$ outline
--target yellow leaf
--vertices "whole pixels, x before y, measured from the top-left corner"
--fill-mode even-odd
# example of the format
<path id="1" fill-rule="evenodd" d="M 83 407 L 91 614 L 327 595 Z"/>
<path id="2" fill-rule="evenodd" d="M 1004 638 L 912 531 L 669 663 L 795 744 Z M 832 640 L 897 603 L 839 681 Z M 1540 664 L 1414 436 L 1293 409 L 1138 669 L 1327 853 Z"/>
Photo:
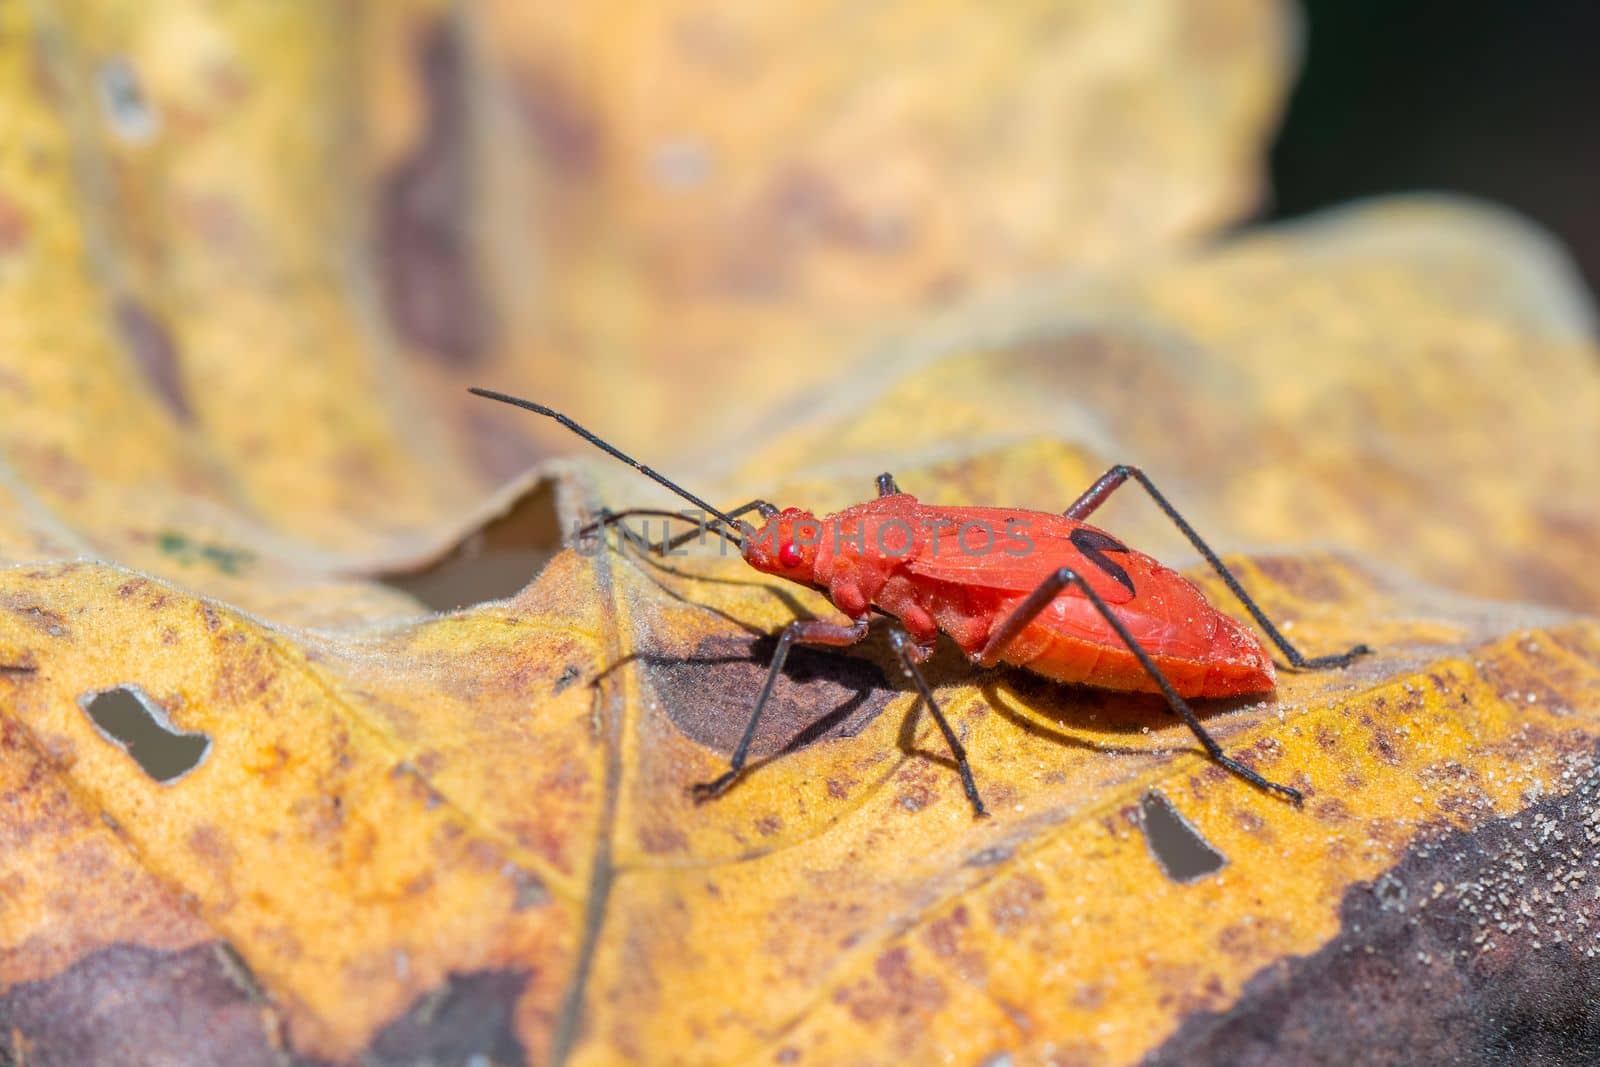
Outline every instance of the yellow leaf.
<path id="1" fill-rule="evenodd" d="M 1380 202 L 1197 253 L 1181 244 L 1243 210 L 1282 73 L 1281 16 L 1269 4 L 933 6 L 890 13 L 704 5 L 454 5 L 0 5 L 0 934 L 0 1059 L 30 1062 L 1082 1063 L 1300 1061 L 1378 1044 L 1436 1060 L 1490 1055 L 1507 1013 L 1593 995 L 1600 694 L 1599 423 L 1592 317 L 1559 254 L 1515 220 L 1445 200 Z M 1220 772 L 1155 700 L 976 671 L 946 648 L 927 667 L 994 817 L 974 820 L 943 745 L 880 636 L 848 654 L 795 653 L 737 787 L 701 805 L 686 790 L 726 767 L 782 625 L 834 609 L 707 547 L 683 559 L 563 548 L 563 537 L 601 506 L 677 504 L 606 456 L 527 463 L 563 438 L 553 426 L 464 396 L 467 381 L 537 395 L 723 504 L 762 497 L 828 511 L 866 497 L 883 469 L 926 501 L 1061 509 L 1113 462 L 1149 470 L 1307 653 L 1375 646 L 1348 671 L 1283 674 L 1273 695 L 1200 708 L 1224 749 L 1308 794 L 1298 811 Z M 1128 494 L 1096 518 L 1142 548 L 1186 566 L 1194 553 L 1147 502 Z M 1213 574 L 1189 568 L 1215 604 L 1235 609 Z"/>

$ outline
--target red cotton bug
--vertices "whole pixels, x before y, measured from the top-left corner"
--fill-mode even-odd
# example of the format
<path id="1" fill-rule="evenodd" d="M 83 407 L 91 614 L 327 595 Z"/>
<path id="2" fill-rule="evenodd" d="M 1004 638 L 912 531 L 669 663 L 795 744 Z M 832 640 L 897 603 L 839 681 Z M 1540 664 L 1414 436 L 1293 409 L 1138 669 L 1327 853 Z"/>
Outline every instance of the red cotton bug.
<path id="1" fill-rule="evenodd" d="M 1211 760 L 1252 785 L 1301 804 L 1300 791 L 1269 780 L 1224 753 L 1185 700 L 1270 692 L 1276 684 L 1273 663 L 1256 635 L 1210 605 L 1188 579 L 1083 521 L 1129 478 L 1137 482 L 1212 567 L 1294 669 L 1340 668 L 1371 649 L 1361 644 L 1339 654 L 1307 659 L 1286 639 L 1212 550 L 1141 470 L 1123 464 L 1111 468 L 1062 513 L 999 508 L 930 506 L 901 491 L 889 473 L 878 476 L 876 498 L 823 517 L 757 500 L 724 513 L 547 406 L 489 390 L 471 387 L 470 392 L 546 416 L 685 499 L 708 516 L 697 531 L 663 544 L 668 550 L 703 532 L 713 532 L 737 546 L 750 566 L 824 593 L 850 621 L 800 620 L 786 626 L 727 773 L 691 788 L 699 800 L 719 796 L 741 775 L 758 723 L 793 644 L 845 647 L 865 639 L 873 612 L 897 620 L 889 640 L 944 737 L 976 816 L 986 814 L 963 748 L 919 669 L 943 632 L 978 666 L 1015 665 L 1059 682 L 1160 694 L 1196 737 Z M 578 536 L 635 515 L 686 518 L 654 508 L 602 514 Z M 759 529 L 739 519 L 752 511 L 762 518 Z"/>

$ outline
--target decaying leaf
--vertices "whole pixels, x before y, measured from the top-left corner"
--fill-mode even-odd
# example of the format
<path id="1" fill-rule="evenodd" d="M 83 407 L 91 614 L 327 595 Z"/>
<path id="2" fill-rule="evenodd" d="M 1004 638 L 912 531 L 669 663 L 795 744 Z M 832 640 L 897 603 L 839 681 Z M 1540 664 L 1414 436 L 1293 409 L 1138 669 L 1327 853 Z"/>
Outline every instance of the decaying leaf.
<path id="1" fill-rule="evenodd" d="M 1304 1063 L 1379 1057 L 1582 1062 L 1599 1040 L 1600 582 L 1600 389 L 1588 307 L 1557 252 L 1513 219 L 1447 200 L 1379 202 L 1199 252 L 1179 244 L 1248 202 L 1261 127 L 1277 94 L 1279 16 L 1265 5 L 1065 5 L 861 16 L 819 7 L 767 15 L 726 5 L 377 5 L 0 5 L 0 916 L 0 1063 Z M 562 548 L 563 534 L 599 507 L 662 502 L 635 474 L 596 455 L 526 466 L 549 428 L 458 396 L 467 380 L 538 393 L 720 502 L 762 496 L 823 510 L 864 498 L 882 469 L 928 501 L 1061 508 L 1111 462 L 1137 461 L 1157 477 L 1304 649 L 1378 648 L 1345 672 L 1288 673 L 1272 697 L 1202 708 L 1225 748 L 1309 795 L 1299 812 L 1220 774 L 1156 701 L 973 670 L 947 649 L 928 666 L 995 815 L 974 821 L 944 751 L 880 639 L 848 654 L 795 654 L 740 786 L 700 806 L 685 791 L 725 765 L 782 624 L 832 608 L 705 548 L 682 559 Z M 1127 540 L 1183 564 L 1193 553 L 1132 494 L 1102 517 Z M 859 344 L 887 320 L 938 304 L 937 316 Z M 955 300 L 1050 265 L 1053 277 Z M 1188 572 L 1223 606 L 1227 590 L 1198 567 Z"/>

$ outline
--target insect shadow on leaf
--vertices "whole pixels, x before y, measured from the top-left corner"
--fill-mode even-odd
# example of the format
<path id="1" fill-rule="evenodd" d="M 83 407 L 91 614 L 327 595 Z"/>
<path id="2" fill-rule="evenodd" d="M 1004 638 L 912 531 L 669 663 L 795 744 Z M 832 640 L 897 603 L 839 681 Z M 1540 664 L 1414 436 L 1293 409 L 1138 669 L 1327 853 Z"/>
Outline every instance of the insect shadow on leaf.
<path id="1" fill-rule="evenodd" d="M 1151 734 L 1180 724 L 1160 695 L 1109 691 L 1086 686 L 1061 685 L 1020 669 L 997 669 L 977 680 L 988 704 L 1013 725 L 1035 737 L 1063 745 L 1112 754 L 1133 755 L 1171 755 L 1194 750 L 1187 737 L 1177 738 L 1170 744 L 1128 745 L 1085 738 L 1072 730 L 1075 725 L 1091 729 L 1096 736 L 1112 738 Z M 1255 697 L 1216 698 L 1207 702 L 1207 720 L 1258 704 Z"/>
<path id="2" fill-rule="evenodd" d="M 898 694 L 878 665 L 867 659 L 799 648 L 789 657 L 752 746 L 757 758 L 752 767 L 824 740 L 855 736 L 876 718 Z M 728 755 L 737 747 L 751 690 L 761 686 L 778 640 L 769 634 L 749 639 L 727 636 L 705 637 L 687 657 L 638 655 L 651 686 L 661 695 L 663 707 L 679 731 L 695 742 Z"/>

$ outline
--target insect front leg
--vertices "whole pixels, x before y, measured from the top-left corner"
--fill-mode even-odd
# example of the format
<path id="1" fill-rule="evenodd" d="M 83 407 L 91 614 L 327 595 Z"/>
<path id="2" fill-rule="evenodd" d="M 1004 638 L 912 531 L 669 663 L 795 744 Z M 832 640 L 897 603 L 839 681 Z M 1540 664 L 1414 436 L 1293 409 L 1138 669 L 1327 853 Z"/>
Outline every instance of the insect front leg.
<path id="1" fill-rule="evenodd" d="M 730 760 L 729 770 L 714 780 L 693 785 L 690 791 L 698 802 L 719 796 L 729 788 L 742 772 L 762 714 L 772 694 L 778 677 L 794 644 L 845 647 L 859 643 L 868 635 L 868 621 L 864 618 L 847 625 L 815 620 L 796 621 L 787 625 L 779 639 L 766 679 L 754 705 L 744 732 Z"/>
<path id="2" fill-rule="evenodd" d="M 922 700 L 930 712 L 943 735 L 961 776 L 963 787 L 976 817 L 983 817 L 987 815 L 976 786 L 965 751 L 935 699 L 927 682 L 917 664 L 926 658 L 926 653 L 898 626 L 888 631 L 890 641 L 900 658 L 903 668 L 918 690 Z"/>
<path id="3" fill-rule="evenodd" d="M 590 522 L 576 531 L 574 540 L 581 540 L 609 526 L 631 517 L 656 517 L 692 522 L 689 516 L 681 513 L 649 508 L 634 508 L 618 512 L 603 510 Z M 720 519 L 712 518 L 700 524 L 698 529 L 686 532 L 670 540 L 665 539 L 658 545 L 648 546 L 655 552 L 664 555 L 694 539 L 703 537 L 706 532 L 726 537 L 722 530 L 723 523 Z M 766 519 L 778 512 L 776 506 L 764 500 L 757 499 L 726 513 L 729 518 L 735 519 L 756 510 Z"/>
<path id="4" fill-rule="evenodd" d="M 1102 505 L 1114 491 L 1131 478 L 1139 483 L 1163 512 L 1218 574 L 1238 601 L 1243 605 L 1293 668 L 1314 669 L 1345 666 L 1359 656 L 1370 653 L 1373 649 L 1360 643 L 1342 653 L 1307 658 L 1287 640 L 1217 555 L 1144 473 L 1137 467 L 1119 464 L 1106 472 L 1063 513 L 1067 518 L 1082 521 Z"/>
<path id="5" fill-rule="evenodd" d="M 1299 806 L 1304 796 L 1297 790 L 1271 781 L 1225 754 L 1218 743 L 1209 734 L 1154 661 L 1090 584 L 1069 568 L 1061 568 L 1045 579 L 1004 621 L 992 634 L 976 659 L 981 666 L 991 667 L 998 663 L 1006 649 L 1039 614 L 1069 585 L 1075 586 L 1084 594 L 1136 658 L 1164 696 L 1171 709 L 1180 716 L 1204 748 L 1209 758 L 1232 773 L 1260 789 L 1283 796 Z"/>

